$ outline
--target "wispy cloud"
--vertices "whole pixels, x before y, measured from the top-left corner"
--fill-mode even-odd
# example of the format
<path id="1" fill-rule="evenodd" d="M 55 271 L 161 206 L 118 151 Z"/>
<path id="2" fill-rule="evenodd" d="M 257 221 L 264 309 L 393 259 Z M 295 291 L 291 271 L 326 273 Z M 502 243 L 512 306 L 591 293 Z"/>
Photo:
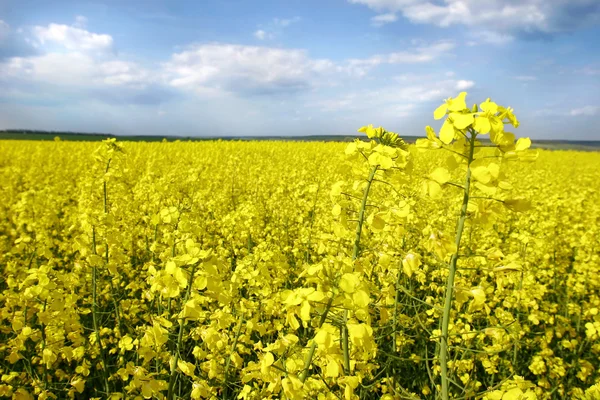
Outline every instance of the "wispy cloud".
<path id="1" fill-rule="evenodd" d="M 454 96 L 457 92 L 475 87 L 475 82 L 470 80 L 440 79 L 433 75 L 421 74 L 400 75 L 394 80 L 398 83 L 384 87 L 372 89 L 358 93 L 351 92 L 333 99 L 326 99 L 312 103 L 309 107 L 317 107 L 323 111 L 332 112 L 342 111 L 353 112 L 364 110 L 365 107 L 385 113 L 397 113 L 401 111 L 403 116 L 407 116 L 417 108 L 417 104 L 425 103 L 437 100 L 441 101 L 450 96 Z"/>
<path id="2" fill-rule="evenodd" d="M 274 35 L 261 29 L 254 31 L 254 35 L 257 39 L 262 40 L 270 39 L 274 38 Z"/>
<path id="3" fill-rule="evenodd" d="M 0 20 L 0 42 L 4 40 L 8 35 L 10 31 L 10 27 L 9 24 L 2 20 Z"/>
<path id="4" fill-rule="evenodd" d="M 366 5 L 377 12 L 400 13 L 411 22 L 436 25 L 440 27 L 448 27 L 454 25 L 464 25 L 479 29 L 485 29 L 488 33 L 483 34 L 483 41 L 493 43 L 504 43 L 515 35 L 527 38 L 537 38 L 564 32 L 569 32 L 586 27 L 600 20 L 600 2 L 593 0 L 570 1 L 558 0 L 523 0 L 518 2 L 508 1 L 446 0 L 442 3 L 430 1 L 404 0 L 347 0 L 351 3 Z"/>
<path id="5" fill-rule="evenodd" d="M 397 21 L 398 18 L 397 18 L 396 14 L 392 13 L 387 13 L 383 14 L 377 15 L 371 18 L 371 23 L 373 26 L 380 27 L 386 24 L 391 23 Z"/>
<path id="6" fill-rule="evenodd" d="M 428 44 L 424 44 L 405 50 L 386 54 L 376 55 L 363 59 L 349 59 L 346 68 L 349 73 L 355 76 L 364 76 L 373 68 L 383 64 L 419 64 L 433 61 L 449 54 L 456 46 L 453 41 L 446 40 Z"/>
<path id="7" fill-rule="evenodd" d="M 538 79 L 536 76 L 526 75 L 521 75 L 519 76 L 515 76 L 514 79 L 520 81 L 526 82 L 535 81 Z"/>
<path id="8" fill-rule="evenodd" d="M 271 40 L 282 34 L 283 30 L 287 28 L 291 25 L 300 21 L 301 21 L 301 18 L 297 16 L 290 18 L 274 18 L 268 23 L 264 25 L 259 25 L 258 29 L 254 33 L 254 37 L 260 40 Z"/>
<path id="9" fill-rule="evenodd" d="M 581 116 L 594 116 L 600 114 L 600 106 L 587 105 L 587 106 L 582 107 L 580 108 L 572 109 L 569 114 L 574 117 Z"/>

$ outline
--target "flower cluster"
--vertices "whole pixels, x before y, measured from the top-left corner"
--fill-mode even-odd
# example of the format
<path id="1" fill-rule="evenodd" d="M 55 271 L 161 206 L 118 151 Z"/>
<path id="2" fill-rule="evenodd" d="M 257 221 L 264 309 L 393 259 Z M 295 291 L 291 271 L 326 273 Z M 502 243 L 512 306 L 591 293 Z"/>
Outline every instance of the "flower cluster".
<path id="1" fill-rule="evenodd" d="M 444 102 L 433 115 L 443 120 L 438 134 L 428 126 L 425 137 L 409 147 L 398 134 L 370 126 L 359 129 L 368 137 L 348 144 L 322 143 L 210 141 L 204 142 L 126 143 L 110 140 L 100 143 L 3 141 L 0 149 L 0 398 L 27 399 L 319 399 L 384 399 L 475 398 L 508 400 L 573 398 L 589 400 L 599 398 L 600 318 L 600 190 L 600 154 L 530 149 L 531 142 L 505 130 L 519 125 L 512 109 L 487 100 L 468 109 L 464 92 Z"/>

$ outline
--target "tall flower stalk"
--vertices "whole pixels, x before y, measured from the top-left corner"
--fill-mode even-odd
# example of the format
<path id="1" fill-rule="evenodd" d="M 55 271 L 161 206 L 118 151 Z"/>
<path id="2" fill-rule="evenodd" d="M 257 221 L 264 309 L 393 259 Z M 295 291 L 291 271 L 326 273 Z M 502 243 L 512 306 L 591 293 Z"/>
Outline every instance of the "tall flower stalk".
<path id="1" fill-rule="evenodd" d="M 515 135 L 504 131 L 504 124 L 510 124 L 517 128 L 519 124 L 510 107 L 501 107 L 489 99 L 468 109 L 465 102 L 466 92 L 462 92 L 455 98 L 449 98 L 434 111 L 434 119 L 447 117 L 442 126 L 438 138 L 431 127 L 426 126 L 427 138 L 417 140 L 416 146 L 421 149 L 444 149 L 451 153 L 447 163 L 448 168 L 438 167 L 429 175 L 423 186 L 424 193 L 434 198 L 441 198 L 443 189 L 451 187 L 462 189 L 462 200 L 453 244 L 439 235 L 433 234 L 430 249 L 441 258 L 445 259 L 450 252 L 443 310 L 440 323 L 438 354 L 440 364 L 441 398 L 447 400 L 450 396 L 450 372 L 448 367 L 449 353 L 449 332 L 456 289 L 457 267 L 464 228 L 471 209 L 473 210 L 473 223 L 485 222 L 485 218 L 479 221 L 477 215 L 480 208 L 485 211 L 482 215 L 489 215 L 491 209 L 495 214 L 500 211 L 496 208 L 490 208 L 488 203 L 501 203 L 511 210 L 520 211 L 527 207 L 527 201 L 509 198 L 501 191 L 511 186 L 504 179 L 498 160 L 511 160 L 520 159 L 531 160 L 531 156 L 526 152 L 532 142 L 526 137 L 515 142 Z M 469 308 L 474 312 L 485 308 L 485 293 L 481 287 L 466 289 L 466 295 L 474 297 Z M 461 166 L 465 167 L 464 185 L 452 182 L 451 170 Z M 480 147 L 497 148 L 494 155 L 475 156 Z M 479 135 L 490 134 L 491 145 L 483 145 L 477 140 Z M 473 195 L 474 190 L 480 193 Z"/>
<path id="2" fill-rule="evenodd" d="M 456 272 L 456 267 L 459 256 L 459 251 L 463 232 L 467 215 L 467 209 L 469 201 L 471 180 L 471 171 L 470 167 L 473 160 L 474 147 L 476 134 L 471 129 L 469 141 L 469 148 L 465 181 L 463 192 L 463 199 L 457 224 L 455 241 L 456 251 L 452 254 L 449 266 L 449 272 L 447 280 L 444 304 L 441 331 L 442 329 L 439 357 L 441 369 L 441 386 L 443 399 L 448 399 L 448 389 L 449 385 L 447 361 L 448 353 L 448 330 L 453 300 L 454 287 L 454 283 Z"/>
<path id="3" fill-rule="evenodd" d="M 353 240 L 352 261 L 356 261 L 360 254 L 360 245 L 363 228 L 366 217 L 367 204 L 372 184 L 378 171 L 384 171 L 394 169 L 400 170 L 406 167 L 408 154 L 406 144 L 396 133 L 387 131 L 381 127 L 375 128 L 370 125 L 358 130 L 366 133 L 371 142 L 365 142 L 358 140 L 347 146 L 345 153 L 351 159 L 363 159 L 368 167 L 369 174 L 362 192 L 362 197 L 354 196 L 348 196 L 360 200 L 356 229 Z M 344 375 L 351 375 L 351 362 L 348 323 L 349 311 L 344 309 L 341 330 L 341 338 Z M 306 356 L 303 370 L 299 377 L 301 382 L 305 382 L 309 375 L 310 368 L 317 346 L 317 342 L 313 339 Z M 334 302 L 335 294 L 329 298 L 324 311 L 316 328 L 321 329 L 325 322 Z M 334 215 L 342 217 L 344 225 L 346 221 L 342 214 L 343 207 L 354 207 L 340 200 L 343 205 L 338 204 L 334 205 Z M 336 199 L 343 194 L 340 188 L 346 183 L 338 181 L 332 189 L 332 199 Z M 365 182 L 363 177 L 360 181 Z"/>

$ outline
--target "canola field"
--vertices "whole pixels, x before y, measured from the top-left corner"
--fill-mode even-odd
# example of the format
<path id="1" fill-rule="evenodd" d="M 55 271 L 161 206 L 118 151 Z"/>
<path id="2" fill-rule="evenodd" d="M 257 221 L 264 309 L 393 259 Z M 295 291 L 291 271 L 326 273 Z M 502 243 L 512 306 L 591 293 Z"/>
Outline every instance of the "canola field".
<path id="1" fill-rule="evenodd" d="M 516 139 L 507 129 L 518 124 L 511 110 L 488 102 L 467 110 L 462 94 L 436 109 L 436 118 L 447 118 L 438 135 L 428 126 L 427 136 L 410 146 L 386 130 L 364 126 L 355 143 L 237 142 L 228 141 L 153 143 L 106 141 L 101 143 L 0 141 L 0 398 L 27 399 L 388 399 L 600 399 L 600 153 L 592 152 L 529 150 L 529 139 Z M 493 142 L 479 142 L 482 133 Z"/>

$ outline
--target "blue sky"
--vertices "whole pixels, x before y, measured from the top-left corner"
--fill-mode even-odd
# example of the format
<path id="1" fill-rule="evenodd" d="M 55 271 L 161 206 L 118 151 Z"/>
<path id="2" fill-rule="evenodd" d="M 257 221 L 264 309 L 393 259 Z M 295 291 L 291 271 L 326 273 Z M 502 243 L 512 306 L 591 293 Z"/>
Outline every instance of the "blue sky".
<path id="1" fill-rule="evenodd" d="M 18 128 L 183 136 L 351 134 L 360 126 L 372 123 L 406 135 L 423 135 L 426 124 L 439 128 L 432 112 L 443 99 L 467 90 L 469 103 L 478 103 L 489 97 L 501 104 L 513 107 L 522 124 L 515 134 L 540 139 L 600 139 L 600 0 L 267 0 L 169 1 L 139 0 L 100 1 L 2 0 L 0 4 L 0 129 Z"/>

